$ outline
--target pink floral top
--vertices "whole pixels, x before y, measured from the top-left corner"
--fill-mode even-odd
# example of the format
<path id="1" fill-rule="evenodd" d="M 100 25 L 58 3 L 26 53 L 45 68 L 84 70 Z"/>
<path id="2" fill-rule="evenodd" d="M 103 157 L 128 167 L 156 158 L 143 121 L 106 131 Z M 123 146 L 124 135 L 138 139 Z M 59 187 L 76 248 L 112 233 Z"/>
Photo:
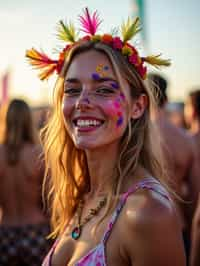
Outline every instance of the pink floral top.
<path id="1" fill-rule="evenodd" d="M 125 193 L 122 196 L 113 214 L 106 230 L 101 241 L 96 247 L 91 250 L 73 266 L 106 266 L 106 254 L 105 245 L 112 231 L 112 229 L 123 207 L 124 206 L 129 195 L 135 192 L 136 190 L 141 189 L 147 189 L 155 191 L 163 196 L 169 200 L 169 196 L 166 190 L 162 187 L 158 181 L 151 177 L 147 178 L 146 178 L 141 181 L 137 183 L 132 187 Z M 42 265 L 43 266 L 52 266 L 51 260 L 56 246 L 58 242 L 58 239 L 54 244 L 49 252 L 46 257 Z"/>

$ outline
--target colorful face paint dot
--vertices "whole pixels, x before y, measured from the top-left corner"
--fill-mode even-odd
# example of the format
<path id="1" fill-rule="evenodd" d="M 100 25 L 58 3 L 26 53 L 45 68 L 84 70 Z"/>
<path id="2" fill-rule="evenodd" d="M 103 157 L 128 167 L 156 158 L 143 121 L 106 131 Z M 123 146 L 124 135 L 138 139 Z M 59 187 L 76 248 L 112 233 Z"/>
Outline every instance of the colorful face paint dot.
<path id="1" fill-rule="evenodd" d="M 117 126 L 120 126 L 123 122 L 123 117 L 122 116 L 118 118 L 117 122 Z"/>
<path id="2" fill-rule="evenodd" d="M 96 68 L 96 72 L 101 72 L 102 70 L 102 66 L 98 65 Z"/>
<path id="3" fill-rule="evenodd" d="M 92 73 L 92 78 L 95 80 L 99 80 L 100 78 L 99 74 L 97 73 Z"/>
<path id="4" fill-rule="evenodd" d="M 114 106 L 117 108 L 120 108 L 120 106 L 119 102 L 115 101 L 117 102 L 114 102 Z"/>
<path id="5" fill-rule="evenodd" d="M 115 82 L 112 82 L 111 85 L 114 89 L 119 89 L 119 84 Z"/>
<path id="6" fill-rule="evenodd" d="M 120 96 L 123 100 L 125 100 L 125 96 L 121 91 Z"/>
<path id="7" fill-rule="evenodd" d="M 108 66 L 104 66 L 104 68 L 103 69 L 107 71 L 108 69 L 109 71 L 109 67 Z"/>

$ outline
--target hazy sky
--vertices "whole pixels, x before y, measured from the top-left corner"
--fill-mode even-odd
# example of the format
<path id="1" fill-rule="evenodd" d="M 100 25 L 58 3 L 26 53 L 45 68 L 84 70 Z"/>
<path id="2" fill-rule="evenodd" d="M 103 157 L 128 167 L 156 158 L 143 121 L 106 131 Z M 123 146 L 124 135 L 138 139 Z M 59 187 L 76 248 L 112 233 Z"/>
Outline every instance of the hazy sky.
<path id="1" fill-rule="evenodd" d="M 57 1 L 45 0 L 38 1 L 34 0 L 0 0 L 0 75 L 9 68 L 12 73 L 12 88 L 10 93 L 14 96 L 22 96 L 34 104 L 36 104 L 47 96 L 53 85 L 55 78 L 51 78 L 48 83 L 39 81 L 37 77 L 37 71 L 33 71 L 26 61 L 24 55 L 26 49 L 32 47 L 41 48 L 49 53 L 53 57 L 52 51 L 59 43 L 55 35 L 55 27 L 57 22 L 61 19 L 71 19 L 77 23 L 77 14 L 80 14 L 83 7 L 88 6 L 92 10 L 98 9 L 104 21 L 101 29 L 109 31 L 113 27 L 120 26 L 123 19 L 132 14 L 133 5 L 131 0 L 111 0 L 107 1 L 105 6 L 104 1 L 90 0 L 61 0 Z M 200 4 L 200 0 L 146 0 L 146 22 L 147 40 L 146 53 L 157 53 L 162 52 L 165 58 L 172 58 L 172 65 L 168 70 L 163 70 L 163 74 L 169 79 L 169 92 L 171 99 L 183 99 L 189 90 L 194 87 L 200 86 L 200 20 L 199 16 Z"/>

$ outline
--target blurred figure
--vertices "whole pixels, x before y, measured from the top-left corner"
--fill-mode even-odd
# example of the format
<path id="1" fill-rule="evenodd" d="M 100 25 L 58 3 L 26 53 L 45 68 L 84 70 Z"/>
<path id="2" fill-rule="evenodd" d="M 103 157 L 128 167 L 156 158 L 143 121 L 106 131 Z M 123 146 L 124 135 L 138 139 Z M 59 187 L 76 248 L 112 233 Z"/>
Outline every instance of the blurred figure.
<path id="1" fill-rule="evenodd" d="M 166 162 L 166 166 L 168 170 L 170 178 L 174 185 L 177 193 L 183 200 L 188 201 L 192 201 L 192 204 L 186 203 L 178 203 L 178 208 L 180 212 L 180 215 L 187 256 L 189 257 L 190 239 L 190 231 L 192 216 L 193 211 L 195 207 L 197 201 L 199 189 L 199 185 L 197 185 L 197 181 L 199 176 L 197 161 L 195 158 L 195 151 L 191 137 L 183 130 L 177 127 L 170 122 L 167 117 L 165 107 L 167 103 L 168 99 L 167 94 L 167 80 L 161 76 L 157 74 L 149 74 L 149 82 L 154 94 L 156 95 L 157 101 L 157 109 L 152 111 L 152 119 L 155 125 L 160 129 L 162 144 L 164 150 Z"/>
<path id="2" fill-rule="evenodd" d="M 200 139 L 199 134 L 200 136 L 200 89 L 198 90 L 194 90 L 191 92 L 189 94 L 186 100 L 185 105 L 184 111 L 185 119 L 187 125 L 189 129 L 189 130 L 196 140 L 197 141 L 199 146 L 199 142 L 198 140 Z"/>
<path id="3" fill-rule="evenodd" d="M 41 187 L 43 179 L 43 171 L 44 167 L 40 157 L 41 149 L 38 143 L 37 136 L 33 125 L 31 113 L 29 106 L 22 100 L 15 99 L 9 105 L 6 118 L 6 125 L 5 134 L 2 145 L 0 145 L 0 206 L 2 210 L 2 214 L 0 228 L 0 265 L 5 266 L 23 265 L 32 266 L 40 265 L 43 258 L 49 248 L 50 244 L 45 239 L 49 232 L 49 225 L 42 209 L 41 198 Z"/>
<path id="4" fill-rule="evenodd" d="M 196 153 L 198 160 L 199 163 L 200 161 L 200 90 L 198 89 L 190 92 L 186 100 L 184 112 L 186 122 L 195 144 L 196 149 Z M 195 266 L 200 265 L 200 198 L 198 202 L 198 203 L 192 223 L 192 230 L 191 237 L 192 241 L 191 250 L 191 255 L 190 264 L 191 266 Z M 198 181 L 200 184 L 200 179 Z"/>
<path id="5" fill-rule="evenodd" d="M 176 126 L 181 128 L 186 129 L 186 126 L 184 116 L 184 103 L 180 102 L 169 102 L 171 103 L 167 103 L 166 107 L 167 115 L 170 121 Z"/>

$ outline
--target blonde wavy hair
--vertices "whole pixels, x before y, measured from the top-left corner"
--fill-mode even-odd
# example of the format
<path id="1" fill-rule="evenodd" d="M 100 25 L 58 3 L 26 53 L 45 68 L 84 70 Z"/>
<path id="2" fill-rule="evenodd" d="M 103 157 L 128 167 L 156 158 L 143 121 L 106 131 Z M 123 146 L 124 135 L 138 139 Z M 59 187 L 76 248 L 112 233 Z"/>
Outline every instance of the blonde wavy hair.
<path id="1" fill-rule="evenodd" d="M 125 177 L 135 174 L 138 164 L 146 169 L 148 173 L 163 182 L 165 178 L 162 156 L 158 143 L 155 151 L 155 142 L 152 146 L 152 139 L 155 140 L 150 120 L 150 106 L 154 101 L 150 92 L 139 75 L 136 71 L 133 65 L 129 64 L 124 56 L 119 52 L 100 42 L 96 43 L 88 41 L 83 43 L 79 43 L 73 47 L 66 58 L 65 63 L 56 83 L 53 95 L 53 109 L 52 116 L 47 125 L 42 132 L 42 140 L 44 145 L 44 149 L 46 165 L 46 176 L 44 186 L 48 188 L 48 200 L 51 213 L 52 232 L 51 236 L 55 237 L 61 233 L 74 214 L 78 204 L 83 195 L 89 191 L 90 187 L 90 180 L 85 151 L 76 148 L 65 128 L 63 118 L 61 105 L 64 91 L 64 79 L 70 64 L 77 54 L 83 53 L 92 49 L 104 54 L 108 57 L 113 67 L 115 73 L 120 84 L 122 84 L 122 77 L 128 81 L 131 89 L 131 97 L 136 98 L 142 93 L 146 94 L 148 99 L 148 105 L 142 116 L 136 120 L 131 119 L 121 140 L 116 166 L 110 182 L 110 191 L 108 198 L 107 206 L 104 217 L 106 216 L 113 205 L 113 195 L 119 195 L 122 183 Z M 158 134 L 155 139 L 158 140 Z"/>

